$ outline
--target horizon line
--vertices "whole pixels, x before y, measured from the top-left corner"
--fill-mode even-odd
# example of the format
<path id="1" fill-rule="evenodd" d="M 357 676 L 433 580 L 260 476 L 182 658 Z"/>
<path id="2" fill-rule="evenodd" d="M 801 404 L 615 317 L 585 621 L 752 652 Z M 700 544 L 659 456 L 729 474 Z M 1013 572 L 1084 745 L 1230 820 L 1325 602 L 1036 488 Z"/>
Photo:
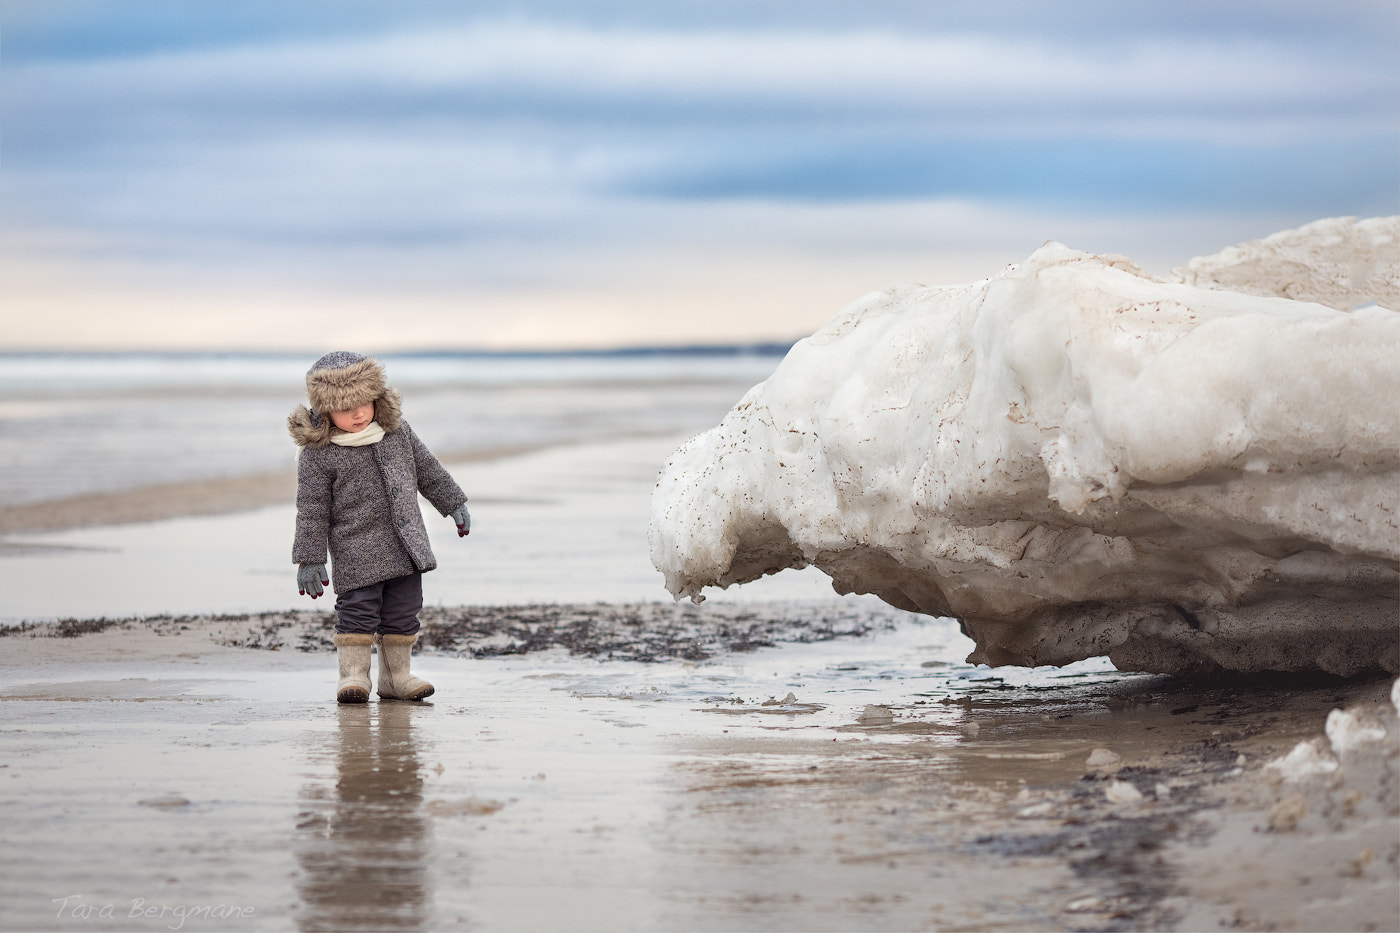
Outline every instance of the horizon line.
<path id="1" fill-rule="evenodd" d="M 784 340 L 739 341 L 722 343 L 648 344 L 569 348 L 492 348 L 472 347 L 386 350 L 365 355 L 383 358 L 437 358 L 506 357 L 529 358 L 573 357 L 707 356 L 785 355 L 801 337 Z M 320 354 L 329 351 L 308 349 L 200 348 L 8 348 L 0 347 L 0 358 L 31 357 L 106 357 L 139 356 L 177 358 L 212 357 L 301 357 Z"/>

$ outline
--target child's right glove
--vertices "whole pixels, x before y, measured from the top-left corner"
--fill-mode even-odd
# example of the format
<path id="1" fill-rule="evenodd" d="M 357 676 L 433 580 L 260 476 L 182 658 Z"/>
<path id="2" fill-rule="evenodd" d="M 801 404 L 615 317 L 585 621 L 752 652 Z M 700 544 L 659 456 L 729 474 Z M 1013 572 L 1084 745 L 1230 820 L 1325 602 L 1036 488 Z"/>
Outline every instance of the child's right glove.
<path id="1" fill-rule="evenodd" d="M 327 575 L 324 563 L 300 565 L 297 576 L 300 595 L 310 595 L 313 600 L 323 594 L 323 586 L 329 585 L 330 581 Z"/>

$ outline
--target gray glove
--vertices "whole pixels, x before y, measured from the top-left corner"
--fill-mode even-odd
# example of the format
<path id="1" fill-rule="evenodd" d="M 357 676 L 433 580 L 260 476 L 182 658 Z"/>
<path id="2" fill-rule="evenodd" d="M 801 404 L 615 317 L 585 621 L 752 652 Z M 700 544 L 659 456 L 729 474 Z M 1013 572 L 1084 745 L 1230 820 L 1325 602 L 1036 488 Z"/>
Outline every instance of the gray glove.
<path id="1" fill-rule="evenodd" d="M 324 591 L 323 586 L 329 585 L 330 581 L 327 575 L 324 562 L 300 565 L 297 576 L 300 595 L 310 595 L 313 600 L 322 595 Z"/>
<path id="2" fill-rule="evenodd" d="M 460 506 L 451 512 L 449 516 L 456 523 L 458 531 L 459 537 L 465 536 L 469 534 L 471 522 L 467 507 L 465 503 Z"/>

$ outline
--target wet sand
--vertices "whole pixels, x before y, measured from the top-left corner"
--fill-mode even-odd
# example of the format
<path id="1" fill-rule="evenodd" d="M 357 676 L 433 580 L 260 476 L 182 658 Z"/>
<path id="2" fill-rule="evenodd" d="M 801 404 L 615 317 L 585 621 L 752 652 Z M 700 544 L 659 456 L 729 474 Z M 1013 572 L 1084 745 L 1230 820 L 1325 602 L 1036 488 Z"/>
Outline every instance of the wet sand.
<path id="1" fill-rule="evenodd" d="M 440 568 L 428 577 L 421 670 L 439 689 L 429 702 L 336 706 L 328 604 L 297 597 L 288 559 L 292 506 L 249 508 L 287 493 L 286 476 L 172 489 L 78 505 L 48 533 L 29 516 L 0 514 L 0 778 L 0 929 L 998 930 L 1400 929 L 1400 736 L 1386 681 L 1248 678 L 1192 681 L 1118 673 L 1102 660 L 1059 669 L 975 668 L 962 662 L 972 647 L 952 622 L 900 613 L 870 598 L 836 598 L 819 572 L 788 572 L 714 596 L 700 607 L 671 603 L 646 555 L 647 502 L 657 467 L 681 437 L 629 438 L 453 464 L 453 472 L 472 496 L 473 534 L 459 541 L 449 521 L 428 516 Z M 1350 754 L 1337 772 L 1291 783 L 1267 764 L 1322 733 L 1329 710 L 1359 705 L 1376 713 L 1386 737 Z M 215 502 L 229 514 L 197 514 Z"/>
<path id="2" fill-rule="evenodd" d="M 4 929 L 658 929 L 731 930 L 882 929 L 1400 929 L 1397 721 L 1389 681 L 1261 678 L 1187 681 L 1114 672 L 1102 661 L 1042 670 L 973 668 L 960 662 L 970 646 L 951 622 L 906 615 L 863 599 L 691 606 L 639 604 L 442 608 L 425 619 L 425 650 L 414 663 L 439 689 L 427 703 L 334 704 L 334 655 L 323 648 L 329 616 L 319 612 L 30 625 L 0 638 L 0 799 Z M 1321 733 L 1329 710 L 1357 706 L 1380 722 L 1385 738 L 1358 745 L 1332 774 L 1289 783 L 1267 764 Z"/>

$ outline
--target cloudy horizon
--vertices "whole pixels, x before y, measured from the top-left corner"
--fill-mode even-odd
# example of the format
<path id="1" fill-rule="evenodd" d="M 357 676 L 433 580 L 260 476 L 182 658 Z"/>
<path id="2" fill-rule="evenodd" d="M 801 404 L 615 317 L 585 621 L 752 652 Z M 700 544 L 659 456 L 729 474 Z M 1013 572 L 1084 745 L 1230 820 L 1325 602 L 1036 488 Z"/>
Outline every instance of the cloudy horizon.
<path id="1" fill-rule="evenodd" d="M 799 337 L 866 292 L 901 282 L 958 283 L 988 276 L 1051 238 L 1088 251 L 1125 253 L 1159 274 L 1194 256 L 1326 216 L 1394 214 L 1400 204 L 1396 48 L 1400 21 L 1392 3 L 1184 3 L 1147 11 L 1103 3 L 976 5 L 713 3 L 332 3 L 194 5 L 126 0 L 0 1 L 0 294 L 7 322 L 0 349 L 128 347 L 278 349 L 322 346 L 329 334 L 374 351 L 719 342 Z"/>

